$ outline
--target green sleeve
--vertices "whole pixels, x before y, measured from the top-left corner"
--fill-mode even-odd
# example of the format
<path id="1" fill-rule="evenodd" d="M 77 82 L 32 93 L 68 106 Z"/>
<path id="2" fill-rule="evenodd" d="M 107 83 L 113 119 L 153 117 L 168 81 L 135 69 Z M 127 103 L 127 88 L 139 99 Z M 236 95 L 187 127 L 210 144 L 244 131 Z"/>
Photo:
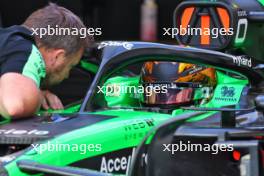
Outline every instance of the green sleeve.
<path id="1" fill-rule="evenodd" d="M 32 45 L 32 49 L 28 59 L 23 69 L 22 75 L 23 73 L 23 75 L 28 77 L 35 81 L 35 82 L 39 88 L 40 84 L 41 78 L 45 78 L 46 74 L 45 62 L 44 61 L 41 54 L 35 45 Z"/>

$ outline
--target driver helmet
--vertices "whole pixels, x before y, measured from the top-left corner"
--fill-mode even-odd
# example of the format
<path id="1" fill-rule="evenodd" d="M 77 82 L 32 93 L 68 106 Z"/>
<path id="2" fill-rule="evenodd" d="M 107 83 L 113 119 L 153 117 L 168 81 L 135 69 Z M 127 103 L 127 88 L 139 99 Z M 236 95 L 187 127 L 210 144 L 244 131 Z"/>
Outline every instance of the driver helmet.
<path id="1" fill-rule="evenodd" d="M 185 63 L 175 62 L 153 61 L 145 62 L 141 70 L 141 83 L 144 89 L 144 92 L 142 98 L 143 104 L 147 106 L 157 106 L 161 107 L 164 106 L 168 108 L 171 106 L 187 105 L 199 103 L 199 104 L 207 102 L 212 96 L 213 89 L 216 84 L 216 74 L 215 69 L 197 65 Z"/>

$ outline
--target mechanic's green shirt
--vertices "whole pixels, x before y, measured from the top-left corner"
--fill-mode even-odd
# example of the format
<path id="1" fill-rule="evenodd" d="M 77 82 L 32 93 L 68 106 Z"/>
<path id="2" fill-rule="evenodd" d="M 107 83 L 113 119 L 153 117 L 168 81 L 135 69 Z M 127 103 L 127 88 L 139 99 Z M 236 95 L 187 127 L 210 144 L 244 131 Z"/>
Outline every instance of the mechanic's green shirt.
<path id="1" fill-rule="evenodd" d="M 34 44 L 33 46 L 32 44 L 32 49 L 27 61 L 23 68 L 23 70 L 22 74 L 34 80 L 38 86 L 39 88 L 40 84 L 41 78 L 44 78 L 46 74 L 45 65 L 45 63 L 40 52 L 39 51 Z"/>
<path id="2" fill-rule="evenodd" d="M 44 61 L 41 54 L 35 45 L 34 42 L 33 36 L 31 35 L 31 31 L 22 26 L 14 26 L 4 29 L 0 29 L 0 75 L 2 75 L 9 72 L 13 72 L 20 73 L 25 76 L 32 79 L 39 88 L 41 79 L 45 78 L 46 74 L 45 62 Z"/>

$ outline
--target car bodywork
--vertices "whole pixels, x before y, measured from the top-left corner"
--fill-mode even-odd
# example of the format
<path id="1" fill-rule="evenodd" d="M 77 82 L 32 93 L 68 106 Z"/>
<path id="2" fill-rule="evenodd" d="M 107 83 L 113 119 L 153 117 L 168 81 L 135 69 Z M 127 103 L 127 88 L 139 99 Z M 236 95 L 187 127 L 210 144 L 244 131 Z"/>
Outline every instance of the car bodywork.
<path id="1" fill-rule="evenodd" d="M 200 108 L 208 108 L 212 107 L 217 108 L 240 104 L 243 100 L 243 91 L 245 95 L 245 92 L 248 85 L 257 85 L 261 82 L 263 75 L 257 70 L 253 70 L 249 67 L 245 65 L 238 65 L 236 61 L 238 57 L 213 51 L 154 43 L 134 42 L 102 42 L 96 47 L 102 50 L 100 66 L 92 84 L 87 92 L 87 94 L 81 105 L 73 106 L 73 111 L 66 113 L 51 112 L 49 113 L 42 113 L 38 116 L 28 119 L 0 125 L 0 142 L 2 147 L 9 147 L 24 146 L 23 149 L 11 154 L 1 157 L 1 174 L 12 175 L 27 175 L 31 173 L 20 168 L 19 162 L 24 161 L 34 161 L 38 163 L 56 166 L 69 166 L 81 168 L 86 168 L 106 173 L 124 174 L 128 172 L 128 167 L 137 146 L 147 133 L 155 126 L 171 118 L 197 111 L 193 109 L 176 109 L 170 113 L 166 113 L 152 108 L 144 108 L 126 107 L 121 95 L 111 100 L 105 98 L 105 94 L 98 94 L 97 85 L 103 86 L 107 81 L 114 82 L 133 82 L 134 78 L 108 78 L 118 70 L 130 64 L 139 62 L 152 61 L 168 61 L 185 62 L 209 66 L 217 68 L 217 85 L 214 91 L 214 95 L 210 102 L 204 105 Z M 207 111 L 209 112 L 193 115 L 187 121 L 194 122 L 212 119 L 221 124 L 218 111 Z M 41 147 L 48 146 L 52 146 L 52 144 L 68 144 L 75 147 L 74 151 L 64 150 L 41 150 Z M 253 118 L 244 118 L 238 122 L 241 124 L 250 122 Z M 86 149 L 82 151 L 75 148 L 86 143 Z M 231 76 L 225 73 L 233 73 L 240 76 L 237 77 Z M 122 105 L 119 107 L 105 106 L 105 104 L 112 105 Z M 259 63 L 252 60 L 252 65 L 255 66 Z M 115 100 L 121 97 L 120 101 Z"/>
<path id="2" fill-rule="evenodd" d="M 147 176 L 164 175 L 168 176 L 172 175 L 191 176 L 216 175 L 245 176 L 258 176 L 264 174 L 263 159 L 264 158 L 263 151 L 264 147 L 263 142 L 263 86 L 261 77 L 258 84 L 253 83 L 251 79 L 256 79 L 256 77 L 247 77 L 250 81 L 248 92 L 241 95 L 246 99 L 252 101 L 250 108 L 243 108 L 243 105 L 238 108 L 231 107 L 225 108 L 206 108 L 186 108 L 202 113 L 206 113 L 216 110 L 219 114 L 218 118 L 212 117 L 196 122 L 190 122 L 192 118 L 197 116 L 197 114 L 182 114 L 165 122 L 157 127 L 147 135 L 135 153 L 129 175 L 142 175 Z M 176 7 L 174 15 L 174 27 L 188 24 L 192 27 L 206 27 L 219 29 L 224 26 L 234 29 L 234 35 L 227 36 L 222 34 L 220 37 L 212 38 L 207 36 L 183 35 L 185 36 L 177 35 L 176 37 L 179 43 L 198 47 L 217 50 L 227 53 L 239 54 L 244 55 L 241 61 L 234 59 L 234 63 L 250 67 L 252 71 L 258 70 L 260 74 L 263 74 L 263 69 L 261 69 L 263 61 L 263 39 L 264 5 L 262 0 L 251 1 L 231 0 L 230 1 L 220 0 L 214 1 L 186 0 Z M 227 150 L 214 153 L 213 147 L 208 150 L 203 150 L 208 143 L 210 147 L 217 146 L 232 146 L 232 150 Z M 141 155 L 148 155 L 147 164 L 142 168 Z M 221 92 L 228 96 L 230 89 L 226 88 Z M 251 66 L 250 62 L 260 61 L 255 66 Z M 250 119 L 245 123 L 241 123 L 245 118 Z M 185 151 L 180 151 L 181 147 L 185 148 Z M 210 25 L 206 24 L 205 20 L 209 21 Z"/>

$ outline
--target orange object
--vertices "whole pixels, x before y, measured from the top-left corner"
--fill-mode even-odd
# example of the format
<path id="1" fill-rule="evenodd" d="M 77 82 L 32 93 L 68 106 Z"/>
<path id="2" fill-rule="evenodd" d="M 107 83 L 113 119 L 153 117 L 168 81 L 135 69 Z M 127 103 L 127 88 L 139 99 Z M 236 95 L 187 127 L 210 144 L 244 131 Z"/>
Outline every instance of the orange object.
<path id="1" fill-rule="evenodd" d="M 218 13 L 224 28 L 227 30 L 229 29 L 230 25 L 230 18 L 228 13 L 226 9 L 222 8 L 217 8 L 217 11 Z"/>
<path id="2" fill-rule="evenodd" d="M 210 43 L 210 35 L 204 34 L 205 30 L 205 28 L 210 29 L 210 17 L 208 16 L 202 16 L 201 19 L 201 30 L 202 28 L 201 43 L 203 45 L 209 45 Z"/>
<path id="3" fill-rule="evenodd" d="M 181 22 L 182 28 L 187 28 L 188 24 L 189 25 L 194 9 L 194 7 L 188 7 L 190 8 L 186 8 L 183 12 L 182 19 L 181 17 Z"/>

